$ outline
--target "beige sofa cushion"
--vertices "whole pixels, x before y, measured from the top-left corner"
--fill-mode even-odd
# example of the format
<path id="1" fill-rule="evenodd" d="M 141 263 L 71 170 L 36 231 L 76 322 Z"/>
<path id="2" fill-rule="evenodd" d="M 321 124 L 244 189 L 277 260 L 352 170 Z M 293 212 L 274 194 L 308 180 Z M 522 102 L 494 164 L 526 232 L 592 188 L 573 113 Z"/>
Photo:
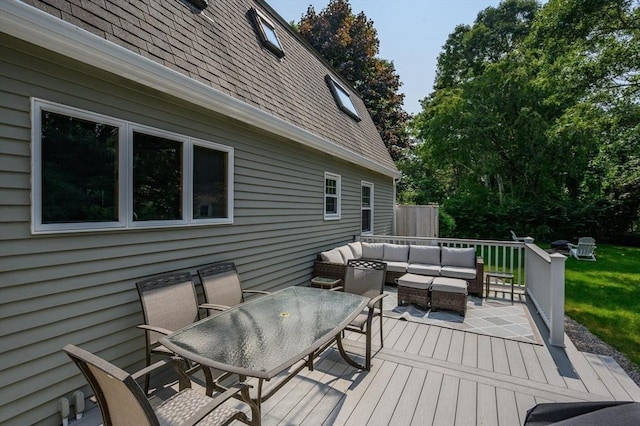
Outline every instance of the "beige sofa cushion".
<path id="1" fill-rule="evenodd" d="M 385 259 L 384 263 L 385 262 L 387 266 L 386 270 L 388 271 L 397 272 L 406 272 L 408 266 L 407 262 L 387 261 Z"/>
<path id="2" fill-rule="evenodd" d="M 431 286 L 431 290 L 435 292 L 436 291 L 444 292 L 455 293 L 467 294 L 467 289 L 468 285 L 467 282 L 459 279 L 438 277 L 433 279 Z"/>
<path id="3" fill-rule="evenodd" d="M 476 256 L 474 248 L 459 248 L 441 247 L 441 266 L 455 266 L 460 267 L 475 268 L 475 264 Z"/>
<path id="4" fill-rule="evenodd" d="M 443 266 L 440 271 L 440 275 L 444 277 L 457 278 L 468 280 L 476 279 L 476 268 L 470 268 L 451 266 Z"/>
<path id="5" fill-rule="evenodd" d="M 354 257 L 354 259 L 358 259 L 362 258 L 362 243 L 359 241 L 357 241 L 352 243 L 348 243 L 349 248 L 350 248 L 353 253 Z"/>
<path id="6" fill-rule="evenodd" d="M 441 251 L 439 246 L 427 246 L 411 245 L 410 248 L 409 259 L 409 263 L 415 263 L 433 265 L 440 265 L 440 255 Z"/>
<path id="7" fill-rule="evenodd" d="M 397 285 L 405 287 L 426 290 L 430 288 L 433 278 L 422 275 L 409 274 L 405 274 L 397 279 Z"/>
<path id="8" fill-rule="evenodd" d="M 379 260 L 383 260 L 383 243 L 362 243 L 362 258 L 366 259 Z"/>
<path id="9" fill-rule="evenodd" d="M 320 254 L 322 261 L 332 263 L 344 264 L 344 260 L 340 252 L 336 249 L 333 249 L 328 251 L 322 252 Z"/>
<path id="10" fill-rule="evenodd" d="M 346 245 L 344 246 L 338 247 L 337 249 L 340 253 L 341 254 L 343 259 L 343 263 L 346 264 L 349 262 L 347 261 L 355 258 L 351 248 Z"/>
<path id="11" fill-rule="evenodd" d="M 383 260 L 393 262 L 407 262 L 409 253 L 409 245 L 404 245 L 384 243 L 383 246 Z"/>
<path id="12" fill-rule="evenodd" d="M 410 263 L 407 268 L 407 272 L 413 274 L 425 275 L 432 276 L 439 276 L 441 269 L 440 265 L 430 265 L 426 264 Z"/>

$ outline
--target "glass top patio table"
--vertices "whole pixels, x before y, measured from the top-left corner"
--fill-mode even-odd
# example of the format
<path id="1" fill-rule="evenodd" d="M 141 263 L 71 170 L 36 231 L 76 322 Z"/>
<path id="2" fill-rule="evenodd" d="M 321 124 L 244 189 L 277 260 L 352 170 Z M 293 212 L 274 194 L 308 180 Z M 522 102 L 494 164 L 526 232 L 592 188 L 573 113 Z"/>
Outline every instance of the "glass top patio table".
<path id="1" fill-rule="evenodd" d="M 262 297 L 256 298 L 215 315 L 210 316 L 161 339 L 160 343 L 177 354 L 206 366 L 237 374 L 269 380 L 337 337 L 340 333 L 367 305 L 369 298 L 343 292 L 304 287 L 290 287 Z"/>

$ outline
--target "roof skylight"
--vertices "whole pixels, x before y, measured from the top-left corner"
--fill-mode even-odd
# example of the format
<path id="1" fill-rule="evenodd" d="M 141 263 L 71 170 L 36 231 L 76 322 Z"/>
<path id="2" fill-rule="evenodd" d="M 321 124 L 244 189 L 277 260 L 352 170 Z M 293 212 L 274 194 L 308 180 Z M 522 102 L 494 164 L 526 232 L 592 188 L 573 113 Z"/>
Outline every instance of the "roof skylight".
<path id="1" fill-rule="evenodd" d="M 359 122 L 361 120 L 359 116 L 358 112 L 352 100 L 348 91 L 342 86 L 332 77 L 328 74 L 325 79 L 330 89 L 338 107 L 344 112 Z"/>
<path id="2" fill-rule="evenodd" d="M 276 32 L 275 25 L 274 23 L 262 13 L 256 9 L 251 9 L 251 14 L 257 31 L 262 44 L 279 58 L 284 57 L 284 51 Z"/>

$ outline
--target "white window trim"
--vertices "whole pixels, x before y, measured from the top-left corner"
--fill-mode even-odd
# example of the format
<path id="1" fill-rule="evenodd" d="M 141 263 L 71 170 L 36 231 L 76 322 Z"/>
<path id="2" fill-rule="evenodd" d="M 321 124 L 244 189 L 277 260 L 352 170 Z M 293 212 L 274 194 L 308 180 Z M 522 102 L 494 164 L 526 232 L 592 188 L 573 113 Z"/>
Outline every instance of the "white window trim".
<path id="1" fill-rule="evenodd" d="M 31 197 L 31 234 L 84 232 L 111 230 L 162 228 L 182 226 L 233 224 L 234 201 L 234 148 L 214 143 L 100 114 L 36 98 L 31 98 L 31 110 L 32 118 L 31 141 L 32 154 L 31 163 L 32 188 Z M 118 157 L 118 221 L 110 222 L 70 223 L 42 224 L 42 180 L 41 113 L 42 109 L 48 111 L 81 119 L 94 121 L 119 128 Z M 133 146 L 132 139 L 134 130 L 136 131 L 177 141 L 183 143 L 183 196 L 182 201 L 183 219 L 171 221 L 133 221 Z M 193 171 L 193 145 L 201 146 L 227 153 L 227 218 L 193 219 L 193 187 L 192 183 Z"/>
<path id="2" fill-rule="evenodd" d="M 374 183 L 366 181 L 361 181 L 360 205 L 361 209 L 361 217 L 360 226 L 362 235 L 374 235 Z M 362 205 L 362 187 L 370 187 L 370 206 L 368 209 L 370 212 L 370 231 L 362 231 L 362 211 L 366 210 Z"/>
<path id="3" fill-rule="evenodd" d="M 341 175 L 336 174 L 328 172 L 325 172 L 323 182 L 323 211 L 325 220 L 337 220 L 341 219 Z M 332 179 L 336 181 L 336 195 L 335 195 L 337 202 L 337 213 L 333 214 L 334 213 L 328 214 L 327 211 L 327 206 L 326 202 L 328 194 L 326 192 L 326 179 Z"/>

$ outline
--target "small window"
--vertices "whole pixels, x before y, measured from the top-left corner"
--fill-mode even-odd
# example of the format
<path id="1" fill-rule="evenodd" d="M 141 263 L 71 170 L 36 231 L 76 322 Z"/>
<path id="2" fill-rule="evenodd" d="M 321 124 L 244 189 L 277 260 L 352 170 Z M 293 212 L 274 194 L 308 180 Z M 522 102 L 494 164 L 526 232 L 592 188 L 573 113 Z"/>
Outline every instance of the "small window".
<path id="1" fill-rule="evenodd" d="M 373 190 L 374 184 L 367 182 L 362 182 L 361 187 L 361 232 L 364 234 L 371 234 L 373 231 Z"/>
<path id="2" fill-rule="evenodd" d="M 324 195 L 324 216 L 325 220 L 335 220 L 340 219 L 341 209 L 341 177 L 338 175 L 326 172 L 325 174 Z"/>
<path id="3" fill-rule="evenodd" d="M 284 51 L 277 35 L 275 26 L 270 19 L 256 9 L 251 9 L 250 13 L 260 39 L 264 47 L 265 47 L 279 58 L 284 57 Z"/>
<path id="4" fill-rule="evenodd" d="M 361 120 L 353 102 L 349 94 L 349 92 L 334 79 L 331 76 L 327 75 L 325 79 L 331 91 L 335 101 L 338 107 L 344 112 L 350 116 L 357 121 Z"/>

